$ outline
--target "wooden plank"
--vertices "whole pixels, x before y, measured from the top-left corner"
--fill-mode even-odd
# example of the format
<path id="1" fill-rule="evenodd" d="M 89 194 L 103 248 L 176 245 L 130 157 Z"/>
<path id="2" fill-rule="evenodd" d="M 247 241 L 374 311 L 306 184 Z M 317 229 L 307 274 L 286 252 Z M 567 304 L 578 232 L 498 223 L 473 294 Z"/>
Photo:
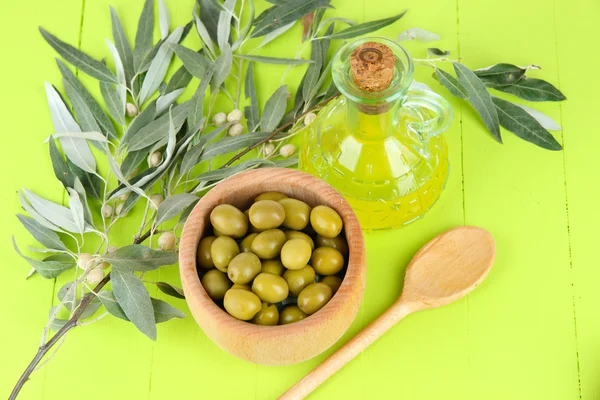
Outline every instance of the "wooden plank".
<path id="1" fill-rule="evenodd" d="M 0 167 L 3 172 L 3 193 L 0 198 L 2 231 L 0 235 L 1 251 L 3 255 L 3 279 L 7 282 L 0 294 L 5 328 L 2 335 L 3 346 L 3 360 L 0 364 L 0 392 L 7 397 L 17 380 L 37 350 L 52 302 L 54 282 L 37 276 L 24 280 L 31 266 L 13 251 L 10 235 L 14 235 L 22 251 L 33 258 L 39 256 L 26 250 L 28 246 L 41 247 L 14 217 L 14 213 L 25 213 L 21 208 L 17 191 L 25 187 L 56 202 L 60 202 L 62 198 L 62 187 L 55 177 L 50 165 L 48 146 L 42 142 L 53 131 L 44 88 L 44 81 L 60 82 L 60 75 L 54 60 L 56 53 L 42 38 L 38 30 L 38 24 L 60 37 L 70 37 L 77 41 L 80 24 L 81 0 L 59 0 L 55 2 L 42 2 L 32 7 L 30 2 L 2 2 L 0 17 L 0 34 L 3 38 L 3 95 L 0 100 L 3 118 L 3 155 L 0 159 Z M 20 394 L 22 399 L 38 399 L 42 397 L 46 372 L 45 366 L 33 375 Z"/>
<path id="2" fill-rule="evenodd" d="M 89 326 L 78 327 L 68 334 L 65 344 L 50 364 L 43 397 L 50 399 L 64 397 L 66 384 L 73 393 L 85 393 L 88 399 L 102 399 L 108 397 L 138 399 L 147 396 L 152 365 L 152 352 L 153 342 L 142 334 L 131 324 L 109 316 Z M 103 0 L 103 1 L 85 1 L 81 39 L 81 49 L 96 59 L 105 58 L 112 70 L 114 65 L 104 38 L 112 38 L 109 4 L 113 5 L 117 10 L 132 44 L 135 36 L 139 15 L 143 4 L 142 0 L 123 2 Z M 118 246 L 130 244 L 141 220 L 142 206 L 119 222 L 110 232 L 111 244 Z M 79 78 L 97 100 L 104 105 L 97 80 L 79 72 Z M 106 177 L 108 169 L 105 157 L 98 155 L 100 173 Z M 86 241 L 85 251 L 95 251 L 97 244 L 90 236 Z M 70 43 L 76 43 L 76 37 L 63 35 L 62 39 Z M 67 281 L 69 277 L 59 277 L 56 290 Z M 154 279 L 153 274 L 149 274 L 145 279 Z M 62 87 L 60 79 L 56 81 L 57 86 Z M 45 157 L 43 161 L 46 166 L 48 161 Z M 158 40 L 157 32 L 154 39 Z"/>
<path id="3" fill-rule="evenodd" d="M 495 236 L 498 244 L 497 262 L 485 285 L 468 298 L 469 368 L 466 372 L 471 380 L 464 398 L 508 399 L 579 399 L 576 348 L 574 329 L 563 164 L 563 153 L 545 151 L 518 139 L 508 132 L 504 133 L 504 146 L 495 143 L 470 110 L 464 118 L 464 139 L 466 223 L 485 227 Z M 545 69 L 530 74 L 557 83 L 558 79 L 552 7 L 542 0 L 513 4 L 459 0 L 459 27 L 461 54 L 464 63 L 473 68 L 486 66 L 498 62 L 510 62 L 519 65 L 538 64 Z M 555 104 L 535 104 L 536 107 L 559 121 L 559 106 Z"/>
<path id="4" fill-rule="evenodd" d="M 600 141 L 600 137 L 594 133 L 594 119 L 600 104 L 596 95 L 600 90 L 600 82 L 587 72 L 589 65 L 596 65 L 600 58 L 597 52 L 587 52 L 592 39 L 600 36 L 600 27 L 597 22 L 600 17 L 600 4 L 596 1 L 580 1 L 576 7 L 565 1 L 555 1 L 554 15 L 557 33 L 558 69 L 561 88 L 569 99 L 561 107 L 561 120 L 563 127 L 565 151 L 564 157 L 571 245 L 572 269 L 574 288 L 573 297 L 576 313 L 577 340 L 579 357 L 581 395 L 584 400 L 600 398 L 600 387 L 598 383 L 600 350 L 597 343 L 600 332 L 600 321 L 598 317 L 598 306 L 600 299 L 597 283 L 600 277 L 596 252 L 597 227 L 600 223 L 600 214 L 597 210 L 597 200 L 600 195 L 600 189 L 597 184 L 600 161 L 596 154 Z"/>

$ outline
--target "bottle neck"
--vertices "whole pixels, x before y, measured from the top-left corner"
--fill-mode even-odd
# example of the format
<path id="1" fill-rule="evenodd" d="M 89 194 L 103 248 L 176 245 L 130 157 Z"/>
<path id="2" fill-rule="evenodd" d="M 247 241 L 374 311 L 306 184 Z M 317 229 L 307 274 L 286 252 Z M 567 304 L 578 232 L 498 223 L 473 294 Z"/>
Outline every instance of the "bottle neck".
<path id="1" fill-rule="evenodd" d="M 384 104 L 374 105 L 368 105 L 357 102 L 347 98 L 347 123 L 349 128 L 353 135 L 365 139 L 373 140 L 382 139 L 391 135 L 396 131 L 399 121 L 399 109 L 402 103 L 402 98 Z"/>

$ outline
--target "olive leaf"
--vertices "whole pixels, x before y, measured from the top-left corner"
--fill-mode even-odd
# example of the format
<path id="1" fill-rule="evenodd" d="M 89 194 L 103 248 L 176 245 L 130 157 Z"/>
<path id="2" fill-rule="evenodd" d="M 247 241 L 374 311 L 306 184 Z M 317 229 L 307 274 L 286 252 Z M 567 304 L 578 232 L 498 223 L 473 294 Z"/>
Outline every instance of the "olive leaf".
<path id="1" fill-rule="evenodd" d="M 190 127 L 195 125 L 203 119 L 204 107 L 204 95 L 212 78 L 213 70 L 212 66 L 210 66 L 205 72 L 200 80 L 200 83 L 194 95 L 190 101 L 190 108 L 188 112 L 187 122 Z"/>
<path id="2" fill-rule="evenodd" d="M 128 147 L 129 151 L 133 151 L 143 149 L 151 146 L 168 135 L 168 131 L 170 118 L 168 114 L 164 114 L 164 115 L 145 126 L 138 131 L 128 136 Z M 172 116 L 176 131 L 179 130 L 185 121 L 189 107 L 189 101 L 181 104 L 177 105 L 172 108 Z"/>
<path id="3" fill-rule="evenodd" d="M 103 255 L 102 259 L 106 261 L 116 268 L 121 270 L 136 271 L 149 271 L 154 270 L 162 266 L 175 264 L 178 260 L 177 253 L 155 250 L 146 246 L 138 244 L 134 244 L 122 247 L 110 253 Z"/>
<path id="4" fill-rule="evenodd" d="M 156 114 L 161 115 L 169 109 L 169 108 L 185 90 L 185 88 L 181 88 L 165 94 L 158 97 L 156 104 Z"/>
<path id="5" fill-rule="evenodd" d="M 119 82 L 116 86 L 115 92 L 116 96 L 115 98 L 114 111 L 110 113 L 116 121 L 122 125 L 126 124 L 124 119 L 127 95 L 127 83 L 123 63 L 115 46 L 110 40 L 106 39 L 106 43 L 114 61 L 117 74 L 117 78 Z"/>
<path id="6" fill-rule="evenodd" d="M 181 299 L 185 299 L 185 297 L 184 293 L 182 289 L 170 284 L 166 282 L 154 282 L 154 283 L 158 288 L 160 291 L 170 296 Z"/>
<path id="7" fill-rule="evenodd" d="M 33 208 L 46 219 L 53 224 L 69 232 L 79 232 L 78 228 L 73 219 L 73 215 L 69 209 L 61 205 L 59 205 L 43 198 L 33 193 L 26 189 L 23 189 L 23 193 Z"/>
<path id="8" fill-rule="evenodd" d="M 207 29 L 202 22 L 194 9 L 193 15 L 193 19 L 198 33 L 204 45 L 208 50 L 213 57 L 216 54 L 213 45 L 212 40 Z"/>
<path id="9" fill-rule="evenodd" d="M 407 11 L 406 10 L 401 13 L 392 17 L 387 18 L 363 23 L 352 26 L 336 33 L 332 33 L 319 38 L 320 39 L 348 39 L 352 38 L 373 32 L 389 25 L 397 21 L 405 15 Z"/>
<path id="10" fill-rule="evenodd" d="M 64 160 L 62 155 L 56 146 L 55 141 L 51 138 L 49 141 L 49 148 L 50 156 L 54 172 L 57 179 L 62 183 L 64 187 L 72 187 L 74 178 L 73 174 Z"/>
<path id="11" fill-rule="evenodd" d="M 55 133 L 72 132 L 80 132 L 81 130 L 79 126 L 73 118 L 63 101 L 61 97 L 53 86 L 46 82 L 45 87 L 52 120 L 54 127 Z M 75 164 L 80 168 L 88 172 L 94 173 L 96 168 L 95 160 L 85 140 L 71 137 L 65 137 L 60 139 L 61 145 L 66 156 Z"/>
<path id="12" fill-rule="evenodd" d="M 202 79 L 207 70 L 211 68 L 212 63 L 201 54 L 185 47 L 180 45 L 174 45 L 173 48 L 175 52 L 178 57 L 182 62 L 187 71 L 198 79 Z"/>
<path id="13" fill-rule="evenodd" d="M 561 130 L 561 126 L 555 121 L 550 117 L 535 109 L 528 107 L 524 105 L 515 103 L 515 105 L 523 109 L 537 121 L 544 128 L 548 130 Z"/>
<path id="14" fill-rule="evenodd" d="M 220 11 L 217 26 L 217 43 L 220 49 L 223 49 L 230 41 L 230 33 L 232 14 L 236 4 L 236 0 L 225 0 L 223 6 L 224 10 Z"/>
<path id="15" fill-rule="evenodd" d="M 68 159 L 67 160 L 68 165 L 75 177 L 79 179 L 85 189 L 86 193 L 99 200 L 102 198 L 103 194 L 102 190 L 103 184 L 102 180 L 98 176 L 94 174 L 89 173 L 81 169 L 74 164 Z"/>
<path id="16" fill-rule="evenodd" d="M 209 160 L 215 157 L 237 151 L 249 146 L 260 140 L 262 140 L 271 135 L 271 132 L 254 132 L 256 133 L 251 133 L 234 137 L 225 137 L 216 142 L 208 144 L 202 153 L 198 162 Z"/>
<path id="17" fill-rule="evenodd" d="M 116 299 L 112 291 L 103 290 L 96 294 L 97 298 L 101 301 L 102 304 L 110 314 L 116 317 L 124 320 L 129 321 L 123 310 Z"/>
<path id="18" fill-rule="evenodd" d="M 74 267 L 75 263 L 73 260 L 70 262 L 65 261 L 47 260 L 42 261 L 33 259 L 22 254 L 17 246 L 14 236 L 12 239 L 14 250 L 35 269 L 43 278 L 47 279 L 51 279 L 55 278 L 65 271 L 70 269 Z"/>
<path id="19" fill-rule="evenodd" d="M 497 109 L 500 123 L 503 127 L 523 139 L 545 149 L 555 151 L 563 148 L 550 133 L 545 129 L 530 115 L 526 111 L 514 104 L 505 100 L 493 96 L 492 100 Z"/>
<path id="20" fill-rule="evenodd" d="M 440 36 L 434 33 L 421 28 L 411 28 L 399 34 L 397 38 L 398 43 L 399 42 L 413 40 L 425 42 L 436 41 L 440 40 Z"/>
<path id="21" fill-rule="evenodd" d="M 244 114 L 246 118 L 249 131 L 253 132 L 258 128 L 259 124 L 259 112 L 257 96 L 253 73 L 253 62 L 250 62 L 247 69 L 246 73 L 244 90 L 245 92 L 245 96 L 249 101 L 249 105 L 244 107 Z"/>
<path id="22" fill-rule="evenodd" d="M 61 228 L 52 223 L 48 220 L 41 214 L 35 210 L 25 197 L 24 193 L 20 191 L 18 192 L 20 203 L 24 210 L 36 221 L 43 226 L 56 232 L 65 232 Z"/>
<path id="23" fill-rule="evenodd" d="M 150 153 L 150 149 L 148 148 L 135 151 L 130 151 L 125 158 L 121 164 L 120 169 L 123 175 L 127 177 L 145 160 Z"/>
<path id="24" fill-rule="evenodd" d="M 80 316 L 80 319 L 85 319 L 90 317 L 96 313 L 102 304 L 101 304 L 100 300 L 96 297 L 95 296 L 88 304 L 85 309 Z"/>
<path id="25" fill-rule="evenodd" d="M 232 50 L 236 50 L 243 44 L 252 28 L 254 22 L 255 16 L 255 9 L 254 2 L 250 0 L 249 4 L 250 8 L 250 15 L 247 22 L 246 26 L 239 34 L 237 39 L 232 46 Z"/>
<path id="26" fill-rule="evenodd" d="M 169 36 L 170 16 L 169 12 L 164 0 L 159 0 L 158 5 L 159 3 L 159 26 L 161 34 L 161 38 L 164 39 Z"/>
<path id="27" fill-rule="evenodd" d="M 465 90 L 468 96 L 468 100 L 479 114 L 487 128 L 498 142 L 502 143 L 499 127 L 498 113 L 490 95 L 481 80 L 470 70 L 466 66 L 453 61 L 453 65 L 460 84 Z"/>
<path id="28" fill-rule="evenodd" d="M 288 91 L 286 84 L 275 91 L 271 97 L 266 102 L 260 122 L 261 129 L 267 132 L 272 132 L 279 124 L 285 113 L 287 102 Z"/>
<path id="29" fill-rule="evenodd" d="M 293 27 L 297 21 L 294 21 L 286 25 L 280 27 L 272 31 L 266 35 L 260 45 L 260 47 L 264 46 L 277 38 L 282 35 Z"/>
<path id="30" fill-rule="evenodd" d="M 273 162 L 268 160 L 262 159 L 250 159 L 230 167 L 217 169 L 212 171 L 207 171 L 193 178 L 196 180 L 203 181 L 215 181 L 227 178 L 243 171 L 247 169 L 253 168 L 265 165 L 270 166 L 274 166 Z"/>
<path id="31" fill-rule="evenodd" d="M 65 83 L 65 89 L 71 101 L 82 128 L 87 131 L 99 131 L 92 125 L 85 124 L 83 120 L 88 121 L 89 119 L 81 114 L 79 98 L 87 107 L 94 117 L 96 121 L 101 128 L 100 130 L 111 138 L 117 138 L 116 133 L 111 121 L 100 105 L 67 66 L 62 61 L 57 59 L 57 63 L 63 77 L 63 83 Z"/>
<path id="32" fill-rule="evenodd" d="M 73 221 L 77 229 L 76 233 L 83 234 L 86 229 L 86 224 L 84 214 L 84 209 L 79 194 L 75 190 L 71 188 L 67 188 L 69 195 L 69 199 L 68 203 L 71 211 Z"/>
<path id="33" fill-rule="evenodd" d="M 308 67 L 301 83 L 302 87 L 302 97 L 305 103 L 309 104 L 312 99 L 312 94 L 316 92 L 317 89 L 315 87 L 320 75 L 321 69 L 323 65 L 323 44 L 319 41 L 313 41 L 311 44 L 311 60 L 313 63 Z"/>
<path id="34" fill-rule="evenodd" d="M 451 94 L 462 99 L 467 99 L 468 95 L 467 93 L 460 83 L 453 76 L 441 69 L 437 68 L 435 70 L 435 76 L 440 83 L 449 90 Z"/>
<path id="35" fill-rule="evenodd" d="M 566 97 L 554 86 L 550 83 L 540 79 L 538 79 L 523 77 L 523 78 L 509 85 L 502 85 L 486 84 L 490 87 L 497 90 L 514 95 L 525 100 L 537 102 L 542 101 L 561 101 L 566 100 Z"/>
<path id="36" fill-rule="evenodd" d="M 164 115 L 169 117 L 168 133 L 167 142 L 167 146 L 164 154 L 166 159 L 151 173 L 132 185 L 136 188 L 143 188 L 145 184 L 151 181 L 156 177 L 160 176 L 169 166 L 174 154 L 177 141 L 176 135 L 179 130 L 183 124 L 183 120 L 180 125 L 176 128 L 173 121 L 172 109 L 168 114 Z"/>
<path id="37" fill-rule="evenodd" d="M 185 66 L 181 66 L 173 75 L 169 81 L 166 88 L 166 93 L 172 92 L 178 89 L 185 88 L 186 89 L 192 78 L 192 74 L 188 72 Z"/>
<path id="38" fill-rule="evenodd" d="M 286 168 L 294 166 L 298 164 L 298 158 L 292 157 L 287 158 L 278 160 L 273 160 L 272 162 L 274 167 Z"/>
<path id="39" fill-rule="evenodd" d="M 230 124 L 225 124 L 203 135 L 198 143 L 190 148 L 184 155 L 181 164 L 180 169 L 182 175 L 187 174 L 196 164 L 200 162 L 200 157 L 202 153 L 207 145 L 209 143 L 221 133 L 229 128 Z"/>
<path id="40" fill-rule="evenodd" d="M 497 85 L 501 86 L 513 84 L 525 76 L 527 69 L 510 64 L 505 63 L 501 63 L 485 68 L 472 71 L 486 84 Z"/>
<path id="41" fill-rule="evenodd" d="M 273 57 L 238 54 L 234 55 L 239 58 L 254 61 L 272 64 L 296 65 L 300 65 L 315 62 L 311 60 L 299 59 L 294 59 Z"/>
<path id="42" fill-rule="evenodd" d="M 186 193 L 182 193 L 167 197 L 160 205 L 157 211 L 156 217 L 154 223 L 154 228 L 161 224 L 173 218 L 183 211 L 187 207 L 192 204 L 197 202 L 200 199 L 196 196 L 191 194 Z"/>
<path id="43" fill-rule="evenodd" d="M 307 0 L 303 1 L 288 1 L 270 8 L 255 20 L 255 27 L 250 36 L 251 38 L 263 36 L 279 28 L 299 19 L 305 15 L 318 8 L 329 7 L 330 0 Z"/>
<path id="44" fill-rule="evenodd" d="M 427 54 L 430 56 L 442 57 L 450 55 L 450 53 L 449 51 L 445 51 L 438 48 L 427 48 Z"/>
<path id="45" fill-rule="evenodd" d="M 100 132 L 102 131 L 90 109 L 79 94 L 68 81 L 64 80 L 63 83 L 67 96 L 70 100 L 76 116 L 79 122 L 80 127 L 85 131 L 92 132 Z M 101 150 L 105 148 L 104 144 L 94 141 L 89 141 L 93 146 Z"/>
<path id="46" fill-rule="evenodd" d="M 218 38 L 217 34 L 218 28 L 218 23 L 220 12 L 218 5 L 214 0 L 197 0 L 198 5 L 200 10 L 200 20 L 205 27 L 209 34 L 213 42 L 218 43 Z"/>
<path id="47" fill-rule="evenodd" d="M 185 314 L 161 300 L 153 298 L 150 298 L 153 310 L 155 321 L 157 323 L 165 322 L 173 318 L 185 318 Z M 114 316 L 129 322 L 129 319 L 123 310 L 112 291 L 103 290 L 98 293 L 97 297 L 109 313 Z M 160 285 L 158 284 L 169 285 L 163 282 L 157 282 L 156 285 L 162 290 Z M 167 294 L 171 294 L 166 292 L 165 292 Z"/>
<path id="48" fill-rule="evenodd" d="M 62 41 L 55 36 L 51 34 L 44 29 L 40 27 L 39 30 L 46 41 L 65 59 L 81 71 L 101 81 L 111 83 L 118 83 L 117 79 L 111 71 L 102 63 L 94 59 L 88 55 L 74 47 Z"/>
<path id="49" fill-rule="evenodd" d="M 125 124 L 124 116 L 125 112 L 125 104 L 122 100 L 121 96 L 117 92 L 116 85 L 100 82 L 100 91 L 110 115 L 112 116 L 115 121 L 121 125 Z"/>
<path id="50" fill-rule="evenodd" d="M 66 246 L 60 239 L 58 235 L 52 230 L 44 226 L 35 220 L 24 216 L 17 213 L 17 217 L 30 234 L 40 243 L 45 246 L 49 249 L 56 250 L 68 250 Z"/>
<path id="51" fill-rule="evenodd" d="M 156 340 L 156 323 L 153 306 L 148 292 L 144 286 L 140 278 L 131 271 L 118 268 L 113 268 L 111 272 L 112 289 L 116 300 L 129 320 L 143 333 L 153 340 Z"/>
<path id="52" fill-rule="evenodd" d="M 75 176 L 73 185 L 72 189 L 78 194 L 83 207 L 84 215 L 84 219 L 87 224 L 87 227 L 93 227 L 94 225 L 91 210 L 88 203 L 86 190 L 79 178 Z"/>
<path id="53" fill-rule="evenodd" d="M 115 9 L 110 5 L 111 21 L 113 38 L 120 58 L 123 64 L 126 80 L 129 84 L 135 73 L 134 74 L 133 52 L 129 41 L 126 35 L 122 24 Z"/>
<path id="54" fill-rule="evenodd" d="M 60 318 L 58 318 L 54 315 L 58 313 L 58 306 L 54 306 L 49 309 L 49 318 L 51 318 L 52 319 L 50 323 L 50 329 L 55 332 L 59 331 L 62 327 L 68 323 L 68 320 Z"/>
<path id="55" fill-rule="evenodd" d="M 163 81 L 165 77 L 172 58 L 173 52 L 172 44 L 178 43 L 183 33 L 183 28 L 179 27 L 173 31 L 173 33 L 167 37 L 159 49 L 156 55 L 150 65 L 147 72 L 142 85 L 139 96 L 139 103 L 142 104 L 155 92 Z"/>
<path id="56" fill-rule="evenodd" d="M 129 126 L 126 130 L 121 140 L 121 145 L 127 144 L 130 138 L 132 137 L 143 128 L 147 126 L 152 122 L 153 122 L 156 115 L 156 101 L 152 101 L 132 120 Z"/>
<path id="57" fill-rule="evenodd" d="M 76 298 L 77 286 L 74 282 L 68 282 L 61 287 L 57 293 L 57 297 L 59 301 L 63 303 L 64 307 L 69 311 L 73 311 L 77 307 L 79 303 L 79 299 Z"/>
<path id="58" fill-rule="evenodd" d="M 174 318 L 182 319 L 186 317 L 184 313 L 167 303 L 159 299 L 151 298 L 152 305 L 153 305 L 155 321 L 158 323 L 166 322 Z"/>
<path id="59" fill-rule="evenodd" d="M 140 71 L 144 60 L 152 48 L 154 24 L 154 0 L 145 0 L 143 9 L 139 19 L 135 40 L 135 46 L 133 55 L 134 69 L 138 74 Z"/>
<path id="60" fill-rule="evenodd" d="M 231 70 L 233 58 L 233 54 L 230 46 L 227 43 L 221 50 L 221 55 L 215 60 L 213 73 L 212 82 L 213 91 L 220 87 L 228 76 Z"/>

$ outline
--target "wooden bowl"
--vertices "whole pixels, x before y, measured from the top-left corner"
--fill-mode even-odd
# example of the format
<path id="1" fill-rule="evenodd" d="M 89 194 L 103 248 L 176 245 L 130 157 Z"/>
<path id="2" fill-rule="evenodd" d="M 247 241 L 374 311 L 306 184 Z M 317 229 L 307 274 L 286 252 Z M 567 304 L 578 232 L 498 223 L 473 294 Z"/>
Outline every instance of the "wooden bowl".
<path id="1" fill-rule="evenodd" d="M 267 365 L 285 365 L 298 363 L 319 355 L 335 343 L 347 330 L 357 314 L 364 293 L 366 276 L 366 262 L 364 238 L 356 216 L 344 198 L 324 181 L 303 172 L 280 168 L 266 168 L 244 172 L 227 179 L 216 186 L 201 199 L 187 219 L 181 239 L 179 257 L 181 278 L 187 302 L 195 319 L 206 335 L 225 351 L 250 362 Z M 278 191 L 303 201 L 311 206 L 326 205 L 335 209 L 343 219 L 345 233 L 350 252 L 347 271 L 340 288 L 328 304 L 316 313 L 298 322 L 281 326 L 261 326 L 238 320 L 232 317 L 213 302 L 202 286 L 196 267 L 196 255 L 198 243 L 209 227 L 209 216 L 214 207 L 224 203 L 233 205 L 243 210 L 249 207 L 257 195 L 269 191 Z"/>

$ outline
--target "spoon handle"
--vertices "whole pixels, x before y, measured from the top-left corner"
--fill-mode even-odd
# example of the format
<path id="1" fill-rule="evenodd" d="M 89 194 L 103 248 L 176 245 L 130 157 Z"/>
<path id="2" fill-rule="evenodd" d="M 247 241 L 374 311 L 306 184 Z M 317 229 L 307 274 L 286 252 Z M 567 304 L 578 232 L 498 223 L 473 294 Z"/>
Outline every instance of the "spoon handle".
<path id="1" fill-rule="evenodd" d="M 277 400 L 296 400 L 303 399 L 307 396 L 359 354 L 403 318 L 411 313 L 411 309 L 401 302 L 397 301 L 381 315 L 353 338 L 329 357 L 301 380 L 280 396 Z"/>

